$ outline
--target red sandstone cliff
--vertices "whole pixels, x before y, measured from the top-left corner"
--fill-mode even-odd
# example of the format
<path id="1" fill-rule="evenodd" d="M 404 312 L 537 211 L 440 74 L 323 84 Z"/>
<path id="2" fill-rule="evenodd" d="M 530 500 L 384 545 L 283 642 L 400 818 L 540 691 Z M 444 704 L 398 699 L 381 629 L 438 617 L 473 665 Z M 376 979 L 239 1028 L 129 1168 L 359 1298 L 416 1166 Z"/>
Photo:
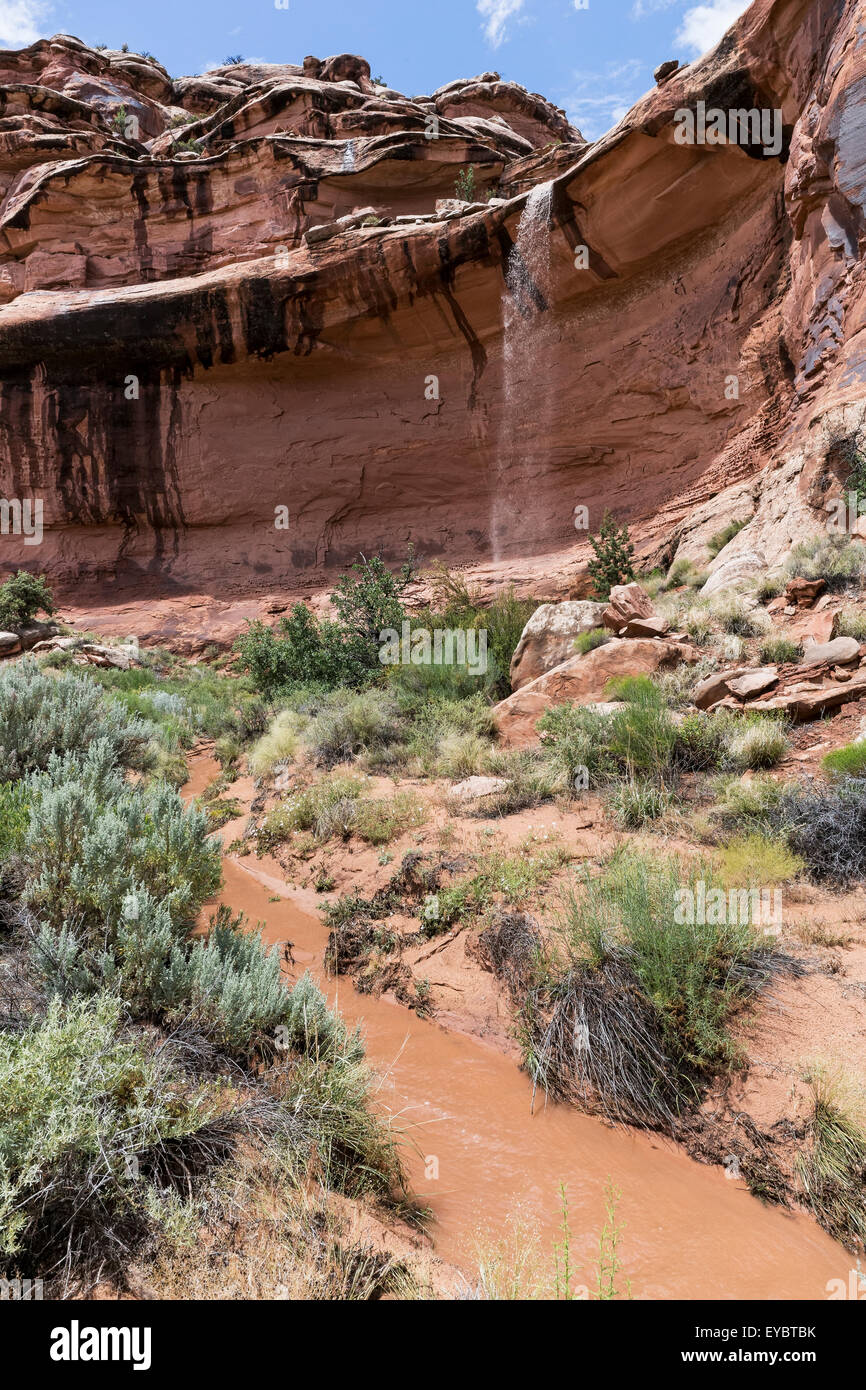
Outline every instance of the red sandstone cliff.
<path id="1" fill-rule="evenodd" d="M 0 496 L 44 499 L 46 535 L 38 549 L 3 536 L 0 567 L 45 568 L 59 584 L 117 575 L 132 590 L 190 587 L 218 594 L 308 587 L 367 547 L 397 557 L 412 539 L 421 553 L 484 566 L 493 559 L 539 591 L 568 591 L 584 554 L 572 513 L 583 504 L 595 529 L 606 506 L 633 522 L 647 552 L 669 557 L 734 515 L 755 517 L 720 558 L 719 579 L 772 565 L 819 515 L 830 438 L 866 407 L 863 252 L 866 229 L 866 31 L 854 0 L 758 0 L 713 51 L 649 92 L 603 140 L 589 146 L 555 106 L 490 72 L 413 99 L 371 83 L 368 64 L 350 55 L 293 66 L 242 66 L 173 82 L 159 64 L 133 54 L 97 53 L 65 35 L 0 57 Z M 776 158 L 753 145 L 677 144 L 675 113 L 701 101 L 709 108 L 780 109 L 785 140 Z M 549 180 L 517 272 L 505 277 L 528 195 Z M 452 204 L 457 171 L 474 165 L 479 204 Z M 289 529 L 275 528 L 276 508 L 288 508 Z"/>

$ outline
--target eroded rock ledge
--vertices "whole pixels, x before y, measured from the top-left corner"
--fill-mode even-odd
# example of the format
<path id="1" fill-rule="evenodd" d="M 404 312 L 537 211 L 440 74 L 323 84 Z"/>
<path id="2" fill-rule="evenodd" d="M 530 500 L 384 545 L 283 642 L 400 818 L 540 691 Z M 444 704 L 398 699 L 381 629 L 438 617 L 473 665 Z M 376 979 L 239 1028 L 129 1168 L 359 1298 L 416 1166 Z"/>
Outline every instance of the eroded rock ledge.
<path id="1" fill-rule="evenodd" d="M 313 584 L 366 548 L 397 557 L 411 538 L 423 553 L 470 564 L 526 562 L 559 575 L 560 596 L 579 596 L 583 539 L 572 526 L 575 505 L 586 505 L 593 529 L 607 506 L 631 523 L 645 552 L 668 558 L 737 505 L 752 519 L 718 561 L 753 573 L 821 520 L 828 434 L 866 400 L 866 337 L 863 332 L 865 42 L 853 0 L 758 0 L 713 51 L 651 90 L 605 138 L 590 146 L 551 103 L 489 72 L 413 98 L 372 83 L 368 63 L 352 54 L 291 65 L 244 65 L 175 81 L 151 58 L 93 50 L 65 35 L 0 57 L 0 287 L 0 488 L 4 496 L 44 499 L 46 534 L 37 561 L 60 586 L 115 577 L 130 590 L 269 592 Z M 779 109 L 785 138 L 778 159 L 748 145 L 678 145 L 674 113 L 701 100 L 711 106 Z M 508 311 L 505 272 L 530 191 L 550 181 L 550 264 L 547 288 Z M 453 207 L 455 176 L 473 165 L 476 201 Z M 35 560 L 6 536 L 2 564 Z M 305 235 L 349 216 L 331 237 Z M 274 527 L 276 508 L 288 508 L 288 529 Z"/>

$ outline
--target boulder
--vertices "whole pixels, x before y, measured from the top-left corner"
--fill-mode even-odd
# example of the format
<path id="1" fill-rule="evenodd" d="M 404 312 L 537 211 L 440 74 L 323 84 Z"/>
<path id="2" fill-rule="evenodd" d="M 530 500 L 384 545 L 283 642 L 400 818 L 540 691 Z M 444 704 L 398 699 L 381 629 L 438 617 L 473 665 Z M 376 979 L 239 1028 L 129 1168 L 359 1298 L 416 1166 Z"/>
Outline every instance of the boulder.
<path id="1" fill-rule="evenodd" d="M 693 702 L 699 709 L 708 709 L 729 693 L 729 682 L 745 676 L 749 668 L 740 666 L 722 671 L 713 672 L 697 685 L 693 693 Z"/>
<path id="2" fill-rule="evenodd" d="M 833 636 L 838 614 L 830 609 L 817 610 L 813 609 L 804 609 L 798 613 L 785 628 L 784 635 L 802 643 L 824 644 L 829 642 Z"/>
<path id="3" fill-rule="evenodd" d="M 16 654 L 22 650 L 20 639 L 17 633 L 5 631 L 0 631 L 0 657 L 6 657 Z"/>
<path id="4" fill-rule="evenodd" d="M 738 699 L 747 700 L 776 684 L 778 679 L 778 667 L 773 665 L 746 671 L 740 676 L 728 678 L 726 683 L 728 691 Z"/>
<path id="5" fill-rule="evenodd" d="M 693 664 L 700 659 L 700 653 L 688 644 L 674 643 L 664 639 L 614 639 L 584 655 L 573 657 L 526 685 L 498 704 L 493 711 L 493 722 L 502 742 L 509 747 L 523 747 L 539 741 L 535 723 L 547 709 L 566 702 L 587 705 L 603 702 L 608 682 L 617 677 L 654 673 L 685 661 Z"/>
<path id="6" fill-rule="evenodd" d="M 800 577 L 795 577 L 786 584 L 784 597 L 788 605 L 793 605 L 798 609 L 807 609 L 812 607 L 817 599 L 826 588 L 826 581 L 822 578 L 810 580 Z"/>
<path id="7" fill-rule="evenodd" d="M 603 625 L 614 632 L 618 632 L 632 622 L 639 619 L 647 619 L 655 616 L 654 608 L 649 597 L 638 583 L 632 582 L 627 584 L 614 586 L 611 590 L 607 606 L 602 615 Z"/>
<path id="8" fill-rule="evenodd" d="M 765 700 L 753 702 L 749 707 L 749 711 L 767 711 L 782 710 L 792 719 L 799 722 L 820 718 L 826 713 L 846 703 L 866 698 L 866 671 L 856 671 L 846 683 L 828 683 L 815 689 L 791 688 L 781 691 Z"/>
<path id="9" fill-rule="evenodd" d="M 680 67 L 679 60 L 667 60 L 659 65 L 654 71 L 653 76 L 658 86 L 662 85 L 674 75 Z"/>
<path id="10" fill-rule="evenodd" d="M 127 670 L 141 665 L 132 647 L 110 646 L 89 642 L 82 642 L 80 638 L 73 636 L 62 638 L 54 638 L 36 643 L 32 648 L 33 654 L 51 653 L 71 651 L 76 664 Z"/>
<path id="11" fill-rule="evenodd" d="M 621 635 L 628 637 L 660 637 L 665 635 L 669 625 L 667 619 L 660 615 L 654 615 L 644 618 L 636 618 L 627 623 Z"/>
<path id="12" fill-rule="evenodd" d="M 57 635 L 60 630 L 55 623 L 34 621 L 33 622 L 18 626 L 16 629 L 23 651 L 30 651 L 39 642 Z"/>
<path id="13" fill-rule="evenodd" d="M 855 638 L 842 636 L 820 644 L 809 644 L 804 649 L 801 666 L 810 666 L 820 664 L 834 665 L 851 663 L 859 658 L 860 645 Z"/>
<path id="14" fill-rule="evenodd" d="M 574 642 L 577 636 L 600 626 L 605 605 L 590 601 L 566 601 L 559 603 L 542 604 L 532 615 L 525 626 L 512 658 L 510 670 L 512 689 L 516 690 L 575 655 Z"/>
<path id="15" fill-rule="evenodd" d="M 506 789 L 509 783 L 506 779 L 476 775 L 463 780 L 450 788 L 447 794 L 449 799 L 456 802 L 474 802 L 490 796 Z"/>

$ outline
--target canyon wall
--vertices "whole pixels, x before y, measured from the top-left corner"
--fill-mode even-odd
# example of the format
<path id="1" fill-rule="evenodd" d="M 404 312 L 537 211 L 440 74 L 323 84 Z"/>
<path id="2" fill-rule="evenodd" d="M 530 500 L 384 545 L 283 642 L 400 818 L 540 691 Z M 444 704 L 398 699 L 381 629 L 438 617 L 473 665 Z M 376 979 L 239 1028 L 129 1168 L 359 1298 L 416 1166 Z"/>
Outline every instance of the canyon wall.
<path id="1" fill-rule="evenodd" d="M 363 550 L 401 558 L 407 547 L 562 592 L 579 592 L 587 539 L 574 526 L 577 506 L 595 530 L 606 507 L 631 524 L 646 556 L 666 561 L 733 513 L 754 517 L 723 562 L 744 571 L 768 565 L 819 516 L 834 441 L 866 408 L 863 256 L 866 234 L 866 29 L 854 0 L 758 0 L 709 55 L 663 79 L 604 139 L 590 145 L 552 104 L 491 72 L 412 99 L 372 81 L 366 61 L 350 54 L 291 66 L 244 65 L 175 81 L 149 57 L 94 51 L 64 35 L 0 59 L 0 497 L 43 500 L 45 536 L 38 548 L 13 535 L 0 536 L 0 567 L 42 569 L 67 593 L 111 578 L 130 592 L 254 593 L 310 589 Z M 736 143 L 680 143 L 682 109 L 779 111 L 779 150 L 771 155 L 745 128 Z M 455 199 L 455 178 L 472 166 L 475 186 Z"/>

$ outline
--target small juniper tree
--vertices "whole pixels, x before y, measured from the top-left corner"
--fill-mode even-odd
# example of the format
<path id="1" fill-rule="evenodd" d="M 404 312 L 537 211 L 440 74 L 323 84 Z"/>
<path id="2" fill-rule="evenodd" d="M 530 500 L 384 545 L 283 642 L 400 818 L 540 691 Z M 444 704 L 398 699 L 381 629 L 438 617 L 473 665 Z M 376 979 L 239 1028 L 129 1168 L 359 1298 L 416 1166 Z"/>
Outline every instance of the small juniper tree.
<path id="1" fill-rule="evenodd" d="M 43 576 L 35 575 L 21 569 L 16 574 L 5 581 L 0 587 L 0 628 L 23 625 L 32 621 L 37 613 L 43 612 L 50 617 L 57 611 L 51 592 Z"/>
<path id="2" fill-rule="evenodd" d="M 627 526 L 619 527 L 610 511 L 605 510 L 598 538 L 591 536 L 590 541 L 596 557 L 589 562 L 588 568 L 593 581 L 596 594 L 599 599 L 608 599 L 612 587 L 634 579 L 634 547 L 630 540 Z"/>
<path id="3" fill-rule="evenodd" d="M 467 202 L 472 202 L 475 198 L 475 173 L 474 166 L 470 165 L 467 169 L 462 169 L 458 172 L 455 182 L 455 195 L 457 199 Z"/>

